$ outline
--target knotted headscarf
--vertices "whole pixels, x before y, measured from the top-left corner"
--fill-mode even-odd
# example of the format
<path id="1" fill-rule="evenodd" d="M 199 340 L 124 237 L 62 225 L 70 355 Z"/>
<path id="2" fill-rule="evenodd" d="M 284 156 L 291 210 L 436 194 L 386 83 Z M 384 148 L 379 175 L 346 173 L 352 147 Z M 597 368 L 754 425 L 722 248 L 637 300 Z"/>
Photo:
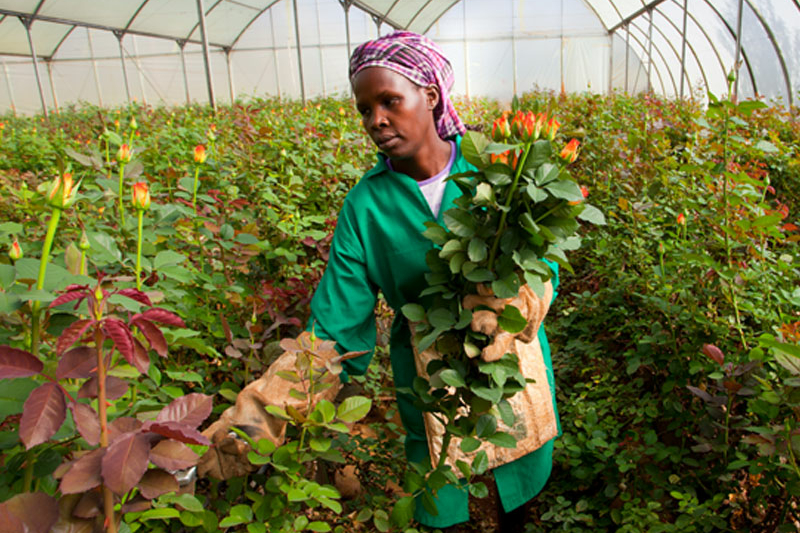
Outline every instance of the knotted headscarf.
<path id="1" fill-rule="evenodd" d="M 423 87 L 434 85 L 439 89 L 440 101 L 432 112 L 439 137 L 445 139 L 465 132 L 465 128 L 456 111 L 449 96 L 449 92 L 454 82 L 453 68 L 436 43 L 423 36 L 409 31 L 398 31 L 361 44 L 356 48 L 351 57 L 349 70 L 351 83 L 356 75 L 364 68 L 377 66 L 389 69 L 402 75 L 417 85 Z"/>

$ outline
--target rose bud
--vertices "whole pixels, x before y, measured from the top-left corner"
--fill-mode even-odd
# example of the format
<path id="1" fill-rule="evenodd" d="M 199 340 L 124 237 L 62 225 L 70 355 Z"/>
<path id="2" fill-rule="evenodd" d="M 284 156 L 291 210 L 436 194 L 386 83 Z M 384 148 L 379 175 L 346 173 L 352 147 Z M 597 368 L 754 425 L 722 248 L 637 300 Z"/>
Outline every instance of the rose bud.
<path id="1" fill-rule="evenodd" d="M 194 150 L 194 160 L 196 163 L 201 164 L 205 162 L 207 158 L 206 150 L 203 145 L 197 145 Z"/>
<path id="2" fill-rule="evenodd" d="M 562 150 L 560 153 L 560 158 L 566 162 L 567 164 L 572 163 L 577 159 L 577 153 L 578 147 L 580 143 L 577 139 L 572 139 Z"/>
<path id="3" fill-rule="evenodd" d="M 18 241 L 16 237 L 14 237 L 9 249 L 8 255 L 12 261 L 16 261 L 22 258 L 24 254 Z"/>
<path id="4" fill-rule="evenodd" d="M 132 153 L 130 146 L 127 144 L 122 144 L 119 149 L 116 155 L 116 160 L 120 163 L 126 163 L 130 162 Z"/>
<path id="5" fill-rule="evenodd" d="M 147 182 L 138 182 L 133 185 L 131 190 L 133 207 L 138 210 L 145 210 L 149 209 L 151 200 Z"/>

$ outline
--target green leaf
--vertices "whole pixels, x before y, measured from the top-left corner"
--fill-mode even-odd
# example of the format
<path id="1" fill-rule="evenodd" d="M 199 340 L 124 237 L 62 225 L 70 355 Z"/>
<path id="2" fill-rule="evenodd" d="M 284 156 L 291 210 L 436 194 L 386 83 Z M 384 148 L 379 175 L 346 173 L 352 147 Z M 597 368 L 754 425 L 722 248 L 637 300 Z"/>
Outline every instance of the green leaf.
<path id="1" fill-rule="evenodd" d="M 266 527 L 263 523 L 255 522 L 248 524 L 247 529 L 248 533 L 266 533 L 267 531 Z"/>
<path id="2" fill-rule="evenodd" d="M 488 469 L 489 463 L 488 456 L 485 450 L 481 450 L 475 457 L 472 462 L 472 468 L 473 472 L 477 475 L 481 475 Z"/>
<path id="3" fill-rule="evenodd" d="M 150 509 L 145 511 L 139 516 L 139 520 L 163 519 L 180 518 L 180 513 L 177 509 L 171 508 L 157 508 L 155 509 Z"/>
<path id="4" fill-rule="evenodd" d="M 332 421 L 336 413 L 336 409 L 333 403 L 324 399 L 319 402 L 315 408 L 315 411 L 319 412 L 322 418 L 323 423 L 328 423 Z"/>
<path id="5" fill-rule="evenodd" d="M 441 333 L 442 333 L 447 329 L 439 328 L 435 328 L 429 333 L 422 337 L 419 341 L 417 347 L 420 352 L 425 350 L 431 346 L 437 339 Z"/>
<path id="6" fill-rule="evenodd" d="M 453 326 L 456 322 L 456 318 L 450 310 L 443 308 L 436 308 L 427 313 L 427 322 L 437 329 L 447 329 Z"/>
<path id="7" fill-rule="evenodd" d="M 396 502 L 392 510 L 391 519 L 392 524 L 400 528 L 404 528 L 409 524 L 413 517 L 415 506 L 415 500 L 413 496 L 405 496 Z"/>
<path id="8" fill-rule="evenodd" d="M 318 532 L 326 532 L 331 531 L 331 527 L 328 523 L 320 521 L 311 521 L 306 527 L 306 529 L 311 531 Z"/>
<path id="9" fill-rule="evenodd" d="M 537 169 L 534 180 L 536 185 L 541 187 L 557 179 L 560 171 L 558 166 L 550 163 L 544 163 Z M 533 200 L 537 202 L 542 200 Z"/>
<path id="10" fill-rule="evenodd" d="M 518 308 L 512 305 L 506 305 L 502 312 L 498 317 L 498 325 L 505 331 L 512 334 L 521 332 L 527 325 L 527 319 L 523 317 Z"/>
<path id="11" fill-rule="evenodd" d="M 360 396 L 355 396 L 345 399 L 340 405 L 338 409 L 338 416 L 339 420 L 348 423 L 357 421 L 364 417 L 370 410 L 372 403 L 370 399 Z"/>
<path id="12" fill-rule="evenodd" d="M 512 427 L 516 420 L 516 416 L 514 412 L 512 407 L 508 401 L 504 399 L 500 402 L 499 402 L 497 406 L 503 422 L 507 427 Z"/>
<path id="13" fill-rule="evenodd" d="M 407 319 L 412 322 L 421 322 L 425 317 L 426 313 L 425 308 L 418 304 L 410 303 L 403 306 L 401 310 Z"/>
<path id="14" fill-rule="evenodd" d="M 495 197 L 494 192 L 492 187 L 489 183 L 483 182 L 476 187 L 475 194 L 473 198 L 475 205 L 491 205 L 495 203 Z"/>
<path id="15" fill-rule="evenodd" d="M 496 297 L 502 299 L 513 298 L 517 296 L 520 288 L 520 282 L 519 278 L 515 272 L 511 272 L 510 274 L 501 279 L 496 280 L 491 284 L 492 290 Z"/>
<path id="16" fill-rule="evenodd" d="M 440 246 L 447 242 L 448 236 L 447 230 L 437 223 L 428 221 L 424 223 L 427 228 L 422 234 L 422 235 L 436 244 Z"/>
<path id="17" fill-rule="evenodd" d="M 485 498 L 488 494 L 488 489 L 483 482 L 473 483 L 469 484 L 469 493 L 473 496 L 477 498 Z"/>
<path id="18" fill-rule="evenodd" d="M 755 148 L 764 152 L 771 153 L 779 152 L 779 149 L 775 145 L 768 141 L 764 140 L 760 140 L 755 144 Z"/>
<path id="19" fill-rule="evenodd" d="M 530 183 L 526 188 L 526 193 L 533 203 L 537 203 L 545 201 L 548 197 L 547 193 L 539 187 L 537 187 L 534 183 Z"/>
<path id="20" fill-rule="evenodd" d="M 449 267 L 452 274 L 458 274 L 461 270 L 463 265 L 467 260 L 467 254 L 462 252 L 458 252 L 450 258 Z"/>
<path id="21" fill-rule="evenodd" d="M 462 387 L 466 386 L 466 383 L 461 375 L 454 369 L 446 369 L 439 373 L 439 378 L 446 384 L 455 387 Z"/>
<path id="22" fill-rule="evenodd" d="M 476 268 L 467 273 L 465 273 L 464 276 L 467 280 L 477 283 L 481 283 L 491 281 L 495 279 L 495 274 L 487 269 L 483 268 Z"/>
<path id="23" fill-rule="evenodd" d="M 439 253 L 439 256 L 444 259 L 447 259 L 454 254 L 458 252 L 463 251 L 463 245 L 459 239 L 451 239 L 445 243 Z"/>
<path id="24" fill-rule="evenodd" d="M 553 181 L 544 187 L 547 191 L 555 197 L 561 199 L 568 201 L 583 201 L 583 195 L 581 189 L 575 182 L 570 179 Z"/>
<path id="25" fill-rule="evenodd" d="M 470 261 L 477 263 L 486 259 L 488 252 L 488 247 L 485 241 L 478 237 L 473 237 L 468 244 L 468 255 Z"/>
<path id="26" fill-rule="evenodd" d="M 549 162 L 551 153 L 551 146 L 549 141 L 545 140 L 537 140 L 532 146 L 524 165 L 523 170 L 526 171 L 533 169 L 535 169 L 541 165 Z"/>
<path id="27" fill-rule="evenodd" d="M 461 450 L 465 453 L 471 453 L 476 450 L 480 447 L 481 443 L 477 438 L 471 437 L 465 437 L 462 441 L 460 445 Z"/>
<path id="28" fill-rule="evenodd" d="M 515 448 L 517 444 L 516 439 L 508 433 L 500 432 L 499 431 L 487 439 L 493 444 L 500 447 L 511 448 Z"/>
<path id="29" fill-rule="evenodd" d="M 480 170 L 484 168 L 489 163 L 489 157 L 482 154 L 490 143 L 489 139 L 480 133 L 472 131 L 466 131 L 462 139 L 461 146 L 462 154 L 465 160 Z"/>
<path id="30" fill-rule="evenodd" d="M 285 410 L 273 405 L 269 405 L 264 408 L 268 413 L 284 420 L 291 420 L 291 417 L 287 414 Z"/>
<path id="31" fill-rule="evenodd" d="M 326 437 L 312 437 L 309 442 L 310 447 L 314 450 L 319 452 L 323 452 L 328 450 L 331 446 L 332 440 Z"/>
<path id="32" fill-rule="evenodd" d="M 485 387 L 481 386 L 473 387 L 471 389 L 473 393 L 477 396 L 486 400 L 494 404 L 498 403 L 502 398 L 503 393 L 502 389 Z"/>
<path id="33" fill-rule="evenodd" d="M 497 420 L 492 414 L 484 414 L 479 417 L 475 427 L 476 435 L 480 438 L 485 438 L 495 433 L 497 428 Z"/>
<path id="34" fill-rule="evenodd" d="M 186 258 L 183 254 L 170 250 L 165 250 L 159 252 L 153 260 L 153 269 L 158 270 L 165 266 L 181 265 L 185 262 Z"/>
<path id="35" fill-rule="evenodd" d="M 604 214 L 599 209 L 592 205 L 588 204 L 584 204 L 584 209 L 578 214 L 578 218 L 587 222 L 597 225 L 606 225 L 606 220 Z"/>
<path id="36" fill-rule="evenodd" d="M 308 497 L 306 493 L 302 490 L 298 488 L 291 488 L 287 493 L 287 497 L 288 501 L 293 502 L 305 501 Z"/>
<path id="37" fill-rule="evenodd" d="M 317 498 L 317 499 L 322 505 L 338 514 L 342 512 L 342 506 L 338 501 L 331 499 L 327 497 L 322 496 Z"/>
<path id="38" fill-rule="evenodd" d="M 468 212 L 458 208 L 454 208 L 446 211 L 443 218 L 447 228 L 459 237 L 472 237 L 475 233 L 476 227 L 476 223 L 471 214 Z"/>
<path id="39" fill-rule="evenodd" d="M 484 169 L 484 173 L 487 180 L 490 183 L 495 187 L 502 187 L 511 184 L 513 180 L 512 171 L 508 166 L 501 163 L 495 163 Z"/>

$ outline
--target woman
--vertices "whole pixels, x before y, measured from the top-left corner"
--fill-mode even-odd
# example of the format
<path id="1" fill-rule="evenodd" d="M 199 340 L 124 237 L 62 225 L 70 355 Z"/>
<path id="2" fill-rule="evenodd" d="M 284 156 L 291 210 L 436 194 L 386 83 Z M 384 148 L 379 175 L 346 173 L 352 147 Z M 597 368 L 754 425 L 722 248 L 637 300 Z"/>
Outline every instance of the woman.
<path id="1" fill-rule="evenodd" d="M 365 129 L 380 151 L 376 164 L 349 193 L 340 212 L 327 267 L 312 301 L 310 324 L 318 336 L 336 341 L 340 352 L 366 350 L 371 353 L 345 362 L 344 381 L 348 374 L 365 373 L 375 345 L 374 311 L 378 290 L 397 313 L 391 332 L 391 360 L 396 388 L 410 387 L 416 374 L 409 328 L 399 309 L 414 300 L 425 287 L 426 253 L 433 244 L 422 235 L 425 221 L 443 221 L 442 215 L 460 194 L 458 187 L 446 178 L 450 174 L 473 170 L 460 153 L 460 139 L 465 130 L 447 94 L 453 83 L 452 68 L 436 44 L 424 37 L 410 32 L 397 32 L 360 45 L 350 59 L 350 77 L 357 109 Z M 512 525 L 521 527 L 525 503 L 542 489 L 551 471 L 552 440 L 534 452 L 493 470 L 501 503 L 502 531 L 511 531 Z M 468 520 L 468 493 L 460 487 L 447 486 L 438 492 L 438 515 L 433 516 L 417 504 L 414 518 L 429 527 L 446 527 Z M 418 462 L 429 457 L 422 415 L 408 395 L 398 394 L 399 411 L 407 433 L 405 447 L 408 460 Z M 549 350 L 543 328 L 538 335 L 545 358 L 551 390 L 554 389 Z M 506 515 L 519 507 L 521 516 Z M 556 288 L 557 275 L 551 280 Z"/>

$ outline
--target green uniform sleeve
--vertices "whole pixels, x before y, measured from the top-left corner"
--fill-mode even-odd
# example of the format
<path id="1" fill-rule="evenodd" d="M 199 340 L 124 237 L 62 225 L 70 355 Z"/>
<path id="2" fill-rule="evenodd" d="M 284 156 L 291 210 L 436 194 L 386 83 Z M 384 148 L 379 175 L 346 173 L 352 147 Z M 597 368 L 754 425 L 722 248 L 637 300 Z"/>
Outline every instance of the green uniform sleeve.
<path id="1" fill-rule="evenodd" d="M 347 374 L 365 374 L 375 347 L 376 332 L 374 312 L 377 296 L 377 286 L 368 279 L 365 246 L 359 236 L 350 204 L 346 202 L 338 218 L 327 266 L 311 302 L 311 314 L 307 328 L 321 338 L 336 341 L 338 352 L 365 351 L 369 353 L 344 362 L 343 381 L 347 381 Z"/>

